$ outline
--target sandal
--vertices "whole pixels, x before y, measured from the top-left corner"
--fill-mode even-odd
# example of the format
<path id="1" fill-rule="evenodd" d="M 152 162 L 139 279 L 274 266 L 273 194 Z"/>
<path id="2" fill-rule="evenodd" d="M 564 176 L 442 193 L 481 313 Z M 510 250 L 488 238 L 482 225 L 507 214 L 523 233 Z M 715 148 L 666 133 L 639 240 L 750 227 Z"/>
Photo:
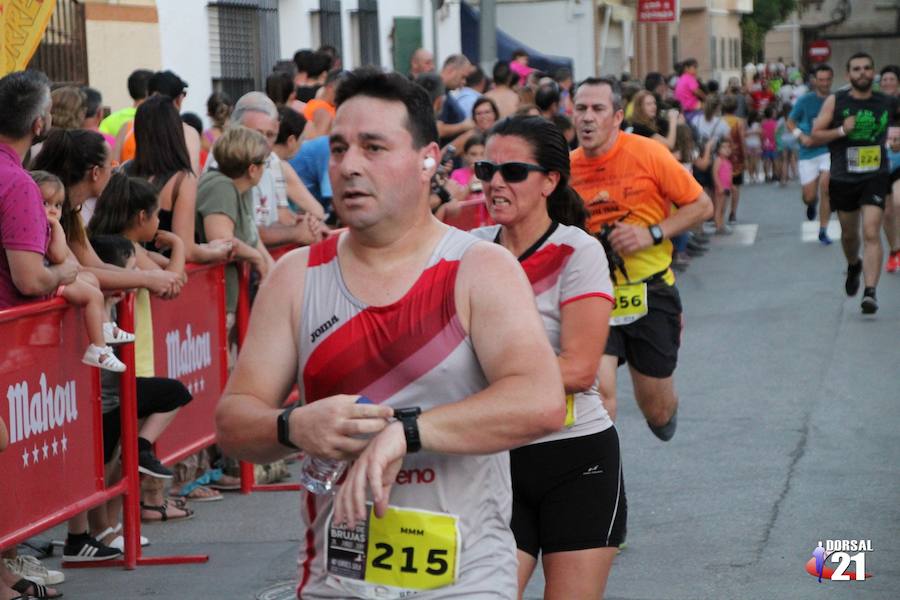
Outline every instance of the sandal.
<path id="1" fill-rule="evenodd" d="M 90 343 L 82 359 L 83 363 L 88 365 L 115 372 L 124 372 L 126 369 L 126 365 L 118 359 L 111 348 L 108 346 L 101 347 Z"/>
<path id="2" fill-rule="evenodd" d="M 222 469 L 209 469 L 203 476 L 209 475 L 210 482 L 206 486 L 212 489 L 223 491 L 230 491 L 239 490 L 241 486 L 241 482 L 240 478 L 231 476 L 223 473 Z"/>
<path id="3" fill-rule="evenodd" d="M 49 589 L 45 586 L 23 578 L 19 580 L 10 587 L 14 590 L 21 593 L 25 597 L 31 597 L 43 599 L 59 598 L 63 596 L 63 593 L 57 591 L 52 595 L 49 594 Z"/>
<path id="4" fill-rule="evenodd" d="M 184 515 L 173 515 L 169 514 L 169 506 L 168 502 L 164 502 L 161 506 L 149 505 L 142 502 L 140 504 L 142 511 L 141 519 L 145 522 L 162 522 L 178 520 L 186 520 L 192 518 L 195 513 L 189 508 L 180 509 L 173 507 L 184 512 Z M 145 518 L 143 511 L 148 511 L 151 513 L 158 513 L 161 518 Z"/>
<path id="5" fill-rule="evenodd" d="M 135 342 L 135 334 L 124 331 L 112 322 L 105 322 L 103 325 L 103 333 L 106 344 L 116 345 Z"/>
<path id="6" fill-rule="evenodd" d="M 178 492 L 170 491 L 170 495 L 186 498 L 193 501 L 204 502 L 223 500 L 223 496 L 217 491 L 205 486 L 220 479 L 223 475 L 221 469 L 210 469 L 201 476 L 191 482 L 183 484 Z"/>

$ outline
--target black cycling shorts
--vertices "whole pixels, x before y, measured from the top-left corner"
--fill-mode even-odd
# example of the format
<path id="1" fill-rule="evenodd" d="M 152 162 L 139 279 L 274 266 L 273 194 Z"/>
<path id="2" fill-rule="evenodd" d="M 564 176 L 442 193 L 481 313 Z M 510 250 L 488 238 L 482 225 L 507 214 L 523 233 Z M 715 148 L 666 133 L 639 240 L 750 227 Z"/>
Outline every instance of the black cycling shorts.
<path id="1" fill-rule="evenodd" d="M 166 413 L 186 405 L 192 400 L 192 396 L 185 386 L 179 381 L 174 379 L 154 377 L 136 377 L 137 415 L 140 420 L 156 413 Z M 103 415 L 103 423 L 104 463 L 109 463 L 120 439 L 121 427 L 120 407 L 118 406 Z"/>
<path id="2" fill-rule="evenodd" d="M 515 449 L 510 452 L 513 495 L 512 529 L 519 549 L 535 557 L 539 554 L 609 547 L 616 547 L 625 540 L 627 508 L 617 432 L 614 426 L 602 432 L 575 438 L 539 443 Z"/>
<path id="3" fill-rule="evenodd" d="M 862 205 L 869 205 L 884 209 L 886 196 L 890 193 L 891 182 L 889 173 L 880 174 L 879 174 L 857 182 L 838 181 L 833 178 L 829 180 L 829 196 L 831 209 L 846 212 L 857 211 Z"/>
<path id="4" fill-rule="evenodd" d="M 677 288 L 662 282 L 648 284 L 647 294 L 648 312 L 645 316 L 630 324 L 610 327 L 605 354 L 618 357 L 620 366 L 626 362 L 638 372 L 649 377 L 666 378 L 672 375 L 676 368 L 681 336 L 681 320 L 682 306 Z"/>

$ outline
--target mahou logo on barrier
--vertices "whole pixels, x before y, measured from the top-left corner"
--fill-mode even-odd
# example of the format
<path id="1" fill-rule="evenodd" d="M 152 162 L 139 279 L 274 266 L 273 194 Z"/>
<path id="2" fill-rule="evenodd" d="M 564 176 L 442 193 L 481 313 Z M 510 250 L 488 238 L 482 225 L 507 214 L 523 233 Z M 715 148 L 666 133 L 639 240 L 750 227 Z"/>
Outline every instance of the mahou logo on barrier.
<path id="1" fill-rule="evenodd" d="M 52 440 L 49 436 L 43 436 L 42 445 L 36 445 L 30 451 L 27 447 L 22 455 L 24 468 L 68 450 L 68 437 L 61 430 L 65 424 L 73 423 L 78 417 L 76 381 L 72 380 L 56 385 L 49 384 L 46 373 L 42 372 L 36 387 L 30 387 L 27 380 L 9 385 L 7 390 L 8 410 L 8 427 L 11 446 L 45 434 L 53 434 Z"/>
<path id="2" fill-rule="evenodd" d="M 166 334 L 167 364 L 167 374 L 169 378 L 180 379 L 184 381 L 192 393 L 205 389 L 205 378 L 191 379 L 189 378 L 212 365 L 212 352 L 211 333 L 207 331 L 194 335 L 192 327 L 189 323 L 183 333 L 178 329 L 170 331 Z"/>

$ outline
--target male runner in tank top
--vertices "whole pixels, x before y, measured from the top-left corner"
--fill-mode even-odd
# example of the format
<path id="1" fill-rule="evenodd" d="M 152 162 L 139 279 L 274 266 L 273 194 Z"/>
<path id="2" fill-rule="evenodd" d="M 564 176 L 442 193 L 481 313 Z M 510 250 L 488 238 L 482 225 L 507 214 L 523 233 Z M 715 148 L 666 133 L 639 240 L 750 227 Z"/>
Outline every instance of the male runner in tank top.
<path id="1" fill-rule="evenodd" d="M 829 192 L 832 209 L 837 211 L 842 230 L 841 243 L 848 265 L 845 286 L 845 293 L 852 298 L 858 291 L 862 272 L 865 284 L 861 308 L 863 314 L 874 314 L 878 308 L 876 292 L 882 261 L 881 231 L 886 197 L 890 192 L 889 162 L 885 147 L 888 129 L 898 118 L 898 99 L 873 91 L 874 61 L 868 54 L 862 52 L 852 55 L 847 63 L 847 74 L 851 87 L 828 96 L 813 126 L 812 138 L 814 143 L 827 143 L 830 151 L 831 169 Z M 863 259 L 859 258 L 860 242 L 860 221 L 863 229 Z"/>
<path id="2" fill-rule="evenodd" d="M 400 75 L 362 70 L 349 75 L 338 90 L 336 115 L 330 141 L 334 206 L 349 231 L 310 247 L 296 250 L 280 260 L 258 294 L 246 340 L 217 412 L 219 443 L 233 456 L 268 463 L 298 447 L 314 457 L 354 461 L 335 496 L 303 493 L 298 598 L 516 598 L 516 545 L 510 530 L 511 495 L 508 450 L 560 429 L 565 417 L 563 387 L 556 360 L 543 329 L 527 279 L 513 257 L 499 247 L 442 224 L 432 217 L 428 204 L 430 183 L 439 159 L 435 121 L 426 92 Z M 302 395 L 299 408 L 284 410 L 281 405 L 296 382 Z M 356 404 L 361 395 L 373 404 Z"/>

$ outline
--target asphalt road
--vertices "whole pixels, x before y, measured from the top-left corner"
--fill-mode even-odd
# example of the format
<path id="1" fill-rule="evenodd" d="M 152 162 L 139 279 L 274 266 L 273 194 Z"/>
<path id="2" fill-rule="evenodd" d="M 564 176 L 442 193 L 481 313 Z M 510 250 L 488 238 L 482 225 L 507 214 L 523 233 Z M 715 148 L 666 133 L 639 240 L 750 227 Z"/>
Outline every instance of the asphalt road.
<path id="1" fill-rule="evenodd" d="M 839 247 L 803 241 L 799 187 L 756 186 L 745 188 L 737 234 L 720 240 L 679 279 L 687 323 L 676 383 L 681 400 L 677 435 L 666 444 L 651 435 L 634 403 L 626 370 L 620 370 L 619 423 L 628 498 L 628 547 L 615 562 L 606 592 L 611 599 L 830 598 L 900 598 L 900 410 L 900 274 L 884 276 L 879 287 L 880 312 L 872 318 L 860 315 L 859 298 L 847 299 L 843 293 L 844 261 Z M 191 521 L 145 526 L 144 533 L 153 540 L 147 555 L 208 553 L 209 564 L 196 565 L 67 571 L 67 581 L 61 587 L 67 598 L 160 598 L 279 599 L 291 597 L 288 582 L 296 577 L 299 498 L 295 493 L 257 493 L 250 496 L 229 495 L 224 502 L 196 504 L 197 515 Z M 874 550 L 865 554 L 867 581 L 817 581 L 803 570 L 819 540 L 869 539 Z M 543 580 L 538 572 L 527 589 L 526 598 L 541 598 Z"/>

